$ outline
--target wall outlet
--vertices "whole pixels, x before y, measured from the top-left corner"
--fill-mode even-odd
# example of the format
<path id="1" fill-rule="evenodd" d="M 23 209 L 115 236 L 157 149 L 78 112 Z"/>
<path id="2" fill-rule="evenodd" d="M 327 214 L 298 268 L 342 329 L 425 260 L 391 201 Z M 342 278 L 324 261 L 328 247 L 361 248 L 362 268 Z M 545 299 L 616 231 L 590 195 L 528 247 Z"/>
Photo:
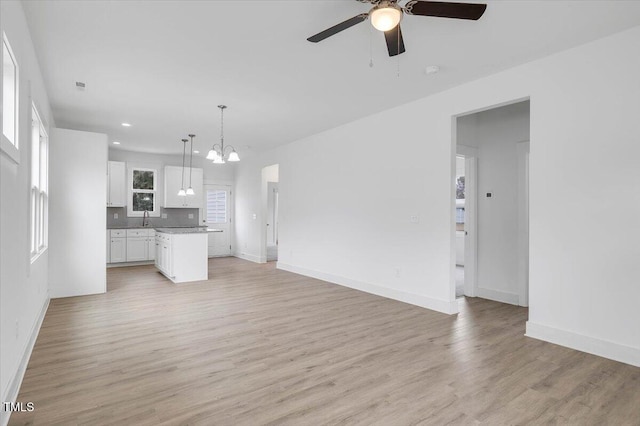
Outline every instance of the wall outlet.
<path id="1" fill-rule="evenodd" d="M 394 268 L 394 276 L 397 278 L 399 278 L 401 274 L 400 268 Z"/>
<path id="2" fill-rule="evenodd" d="M 194 217 L 194 214 L 190 213 L 189 215 L 188 213 L 188 218 L 191 219 L 195 218 Z"/>
<path id="3" fill-rule="evenodd" d="M 417 223 L 415 224 L 419 223 L 419 216 L 417 215 L 411 215 L 410 218 L 410 222 L 413 223 Z"/>
<path id="4" fill-rule="evenodd" d="M 118 213 L 114 213 L 113 216 L 114 219 L 118 219 L 119 216 Z"/>
<path id="5" fill-rule="evenodd" d="M 15 326 L 15 330 L 16 340 L 19 339 L 19 320 L 16 320 Z"/>
<path id="6" fill-rule="evenodd" d="M 252 215 L 253 220 L 256 220 L 257 219 L 257 215 L 258 214 L 254 213 Z"/>
<path id="7" fill-rule="evenodd" d="M 168 217 L 167 213 L 162 213 L 161 217 L 163 218 L 161 219 L 167 219 Z"/>

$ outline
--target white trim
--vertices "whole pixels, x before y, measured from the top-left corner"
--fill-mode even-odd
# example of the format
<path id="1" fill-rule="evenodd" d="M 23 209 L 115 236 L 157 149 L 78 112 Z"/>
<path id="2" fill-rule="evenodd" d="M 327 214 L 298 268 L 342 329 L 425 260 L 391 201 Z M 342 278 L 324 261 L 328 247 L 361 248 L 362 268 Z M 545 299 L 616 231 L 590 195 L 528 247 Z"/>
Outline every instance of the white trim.
<path id="1" fill-rule="evenodd" d="M 279 269 L 314 278 L 368 293 L 403 302 L 447 314 L 454 314 L 458 313 L 458 304 L 456 300 L 449 301 L 432 298 L 427 296 L 419 295 L 375 284 L 363 282 L 340 276 L 293 265 L 277 262 L 277 269 Z"/>
<path id="2" fill-rule="evenodd" d="M 18 148 L 16 148 L 2 133 L 1 139 L 0 150 L 10 159 L 15 163 L 19 165 L 20 163 L 20 153 Z"/>
<path id="3" fill-rule="evenodd" d="M 49 305 L 50 300 L 48 296 L 45 300 L 41 310 L 32 328 L 30 336 L 23 351 L 23 355 L 18 366 L 16 373 L 10 381 L 7 387 L 7 394 L 3 396 L 2 401 L 5 402 L 16 402 L 23 379 L 36 341 Z M 0 425 L 5 426 L 8 424 L 11 413 L 0 409 Z"/>
<path id="4" fill-rule="evenodd" d="M 157 168 L 139 167 L 135 165 L 137 163 L 127 164 L 127 196 L 126 205 L 127 211 L 127 217 L 143 217 L 144 212 L 138 211 L 133 211 L 133 192 L 142 193 L 148 193 L 153 195 L 154 209 L 149 212 L 149 217 L 161 217 L 161 209 L 162 207 L 159 202 L 159 184 L 160 176 Z M 135 170 L 142 171 L 149 171 L 154 173 L 154 190 L 142 189 L 133 189 L 133 173 Z"/>
<path id="5" fill-rule="evenodd" d="M 259 256 L 254 255 L 246 253 L 237 253 L 237 252 L 233 254 L 233 257 L 236 257 L 241 259 L 250 261 L 256 263 L 266 263 L 266 259 L 263 261 L 261 261 L 261 257 Z"/>
<path id="6" fill-rule="evenodd" d="M 500 291 L 496 290 L 477 287 L 477 295 L 478 297 L 504 303 L 515 305 L 519 305 L 519 299 L 518 294 L 507 292 Z"/>
<path id="7" fill-rule="evenodd" d="M 14 137 L 15 139 L 12 143 L 4 134 L 4 128 L 1 134 L 1 138 L 0 149 L 12 160 L 17 164 L 20 164 L 20 67 L 5 32 L 3 30 L 2 35 L 3 46 L 6 45 L 7 49 L 15 68 L 15 79 L 14 84 L 15 88 L 14 93 Z M 2 71 L 4 74 L 4 69 Z"/>
<path id="8" fill-rule="evenodd" d="M 107 264 L 107 268 L 115 268 L 132 266 L 153 265 L 155 264 L 155 260 L 149 260 L 147 261 L 137 261 L 129 262 L 109 263 Z"/>
<path id="9" fill-rule="evenodd" d="M 525 336 L 548 342 L 584 352 L 603 357 L 638 367 L 640 367 L 640 348 L 632 347 L 560 329 L 535 323 L 528 321 L 526 324 L 526 331 Z"/>
<path id="10" fill-rule="evenodd" d="M 529 141 L 517 142 L 517 201 L 518 205 L 517 222 L 517 283 L 519 302 L 519 306 L 528 307 L 529 286 L 529 159 L 530 145 Z"/>

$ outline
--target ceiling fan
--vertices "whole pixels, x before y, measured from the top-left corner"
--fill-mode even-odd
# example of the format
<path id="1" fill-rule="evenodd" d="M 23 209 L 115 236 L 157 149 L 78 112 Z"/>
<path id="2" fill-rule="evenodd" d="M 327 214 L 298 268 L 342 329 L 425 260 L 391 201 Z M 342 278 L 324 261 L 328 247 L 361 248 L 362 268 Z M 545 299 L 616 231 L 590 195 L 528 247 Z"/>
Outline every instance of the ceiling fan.
<path id="1" fill-rule="evenodd" d="M 395 56 L 405 52 L 405 48 L 400 27 L 400 23 L 404 14 L 411 15 L 461 19 L 470 20 L 478 20 L 485 12 L 487 5 L 476 3 L 462 3 L 416 0 L 410 0 L 404 6 L 400 6 L 397 0 L 356 0 L 362 3 L 368 3 L 374 6 L 369 12 L 360 14 L 310 37 L 306 40 L 315 43 L 319 42 L 370 18 L 373 27 L 380 31 L 384 32 L 389 56 Z"/>

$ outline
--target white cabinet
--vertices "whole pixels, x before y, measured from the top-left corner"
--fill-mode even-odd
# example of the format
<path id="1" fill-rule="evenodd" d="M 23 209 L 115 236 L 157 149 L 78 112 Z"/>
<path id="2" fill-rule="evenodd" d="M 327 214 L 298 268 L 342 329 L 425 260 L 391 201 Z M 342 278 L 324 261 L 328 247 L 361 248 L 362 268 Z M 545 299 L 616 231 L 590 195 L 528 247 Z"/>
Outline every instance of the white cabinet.
<path id="1" fill-rule="evenodd" d="M 143 261 L 147 260 L 148 256 L 148 237 L 134 237 L 130 238 L 126 238 L 127 244 L 127 252 L 126 261 L 129 262 L 139 261 Z"/>
<path id="2" fill-rule="evenodd" d="M 183 184 L 183 179 L 182 175 L 183 171 L 182 167 L 170 166 L 166 166 L 164 176 L 165 186 L 164 207 L 169 208 L 201 208 L 203 197 L 203 169 L 199 168 L 192 168 L 190 177 L 190 169 L 187 167 L 184 168 L 184 189 L 188 189 L 190 181 L 195 193 L 194 195 L 180 196 L 177 195 Z"/>
<path id="3" fill-rule="evenodd" d="M 155 231 L 152 229 L 113 229 L 107 231 L 108 247 L 108 254 L 107 263 L 138 262 L 152 260 L 156 258 L 155 237 Z"/>
<path id="4" fill-rule="evenodd" d="M 107 207 L 124 207 L 126 204 L 126 166 L 124 162 L 108 161 L 108 168 L 107 191 Z"/>
<path id="5" fill-rule="evenodd" d="M 110 247 L 111 243 L 110 238 L 110 230 L 107 230 L 106 233 L 106 263 L 111 263 L 110 256 Z"/>
<path id="6" fill-rule="evenodd" d="M 172 234 L 161 232 L 156 233 L 157 255 L 155 262 L 156 267 L 166 276 L 175 283 L 208 280 L 207 233 L 182 233 Z"/>
<path id="7" fill-rule="evenodd" d="M 172 248 L 171 245 L 171 235 L 162 233 L 158 233 L 155 238 L 156 246 L 156 255 L 155 264 L 158 269 L 162 272 L 169 277 L 173 277 L 173 266 L 171 252 Z"/>
<path id="8" fill-rule="evenodd" d="M 116 263 L 125 262 L 127 257 L 127 243 L 126 234 L 124 230 L 111 230 L 109 239 L 110 243 L 110 247 L 109 249 L 110 255 L 109 259 L 111 263 Z"/>

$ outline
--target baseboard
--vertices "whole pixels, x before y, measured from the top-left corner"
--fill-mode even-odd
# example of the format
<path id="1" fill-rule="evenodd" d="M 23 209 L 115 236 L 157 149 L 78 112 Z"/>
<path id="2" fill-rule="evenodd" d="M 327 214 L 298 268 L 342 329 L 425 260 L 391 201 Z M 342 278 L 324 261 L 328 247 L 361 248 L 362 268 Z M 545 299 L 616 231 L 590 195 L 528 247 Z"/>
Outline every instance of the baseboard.
<path id="1" fill-rule="evenodd" d="M 378 285 L 355 280 L 331 274 L 305 268 L 280 262 L 275 266 L 279 269 L 318 279 L 368 293 L 403 302 L 447 314 L 454 314 L 458 313 L 458 305 L 455 300 L 451 302 L 411 293 Z"/>
<path id="2" fill-rule="evenodd" d="M 495 290 L 483 288 L 478 287 L 476 296 L 482 298 L 504 303 L 515 305 L 519 305 L 519 298 L 517 294 Z"/>
<path id="3" fill-rule="evenodd" d="M 16 402 L 23 379 L 38 335 L 49 305 L 50 300 L 47 296 L 37 319 L 32 328 L 29 339 L 26 344 L 17 371 L 9 383 L 7 390 L 7 394 L 3 397 L 2 402 Z M 8 424 L 11 413 L 0 408 L 0 425 L 5 426 Z"/>
<path id="4" fill-rule="evenodd" d="M 266 263 L 266 257 L 262 257 L 246 253 L 234 253 L 234 257 L 235 257 L 246 260 L 256 263 Z"/>
<path id="5" fill-rule="evenodd" d="M 582 335 L 572 332 L 535 323 L 528 321 L 526 324 L 526 331 L 525 336 L 552 343 L 617 361 L 635 366 L 640 367 L 640 348 L 635 348 L 596 338 Z"/>
<path id="6" fill-rule="evenodd" d="M 150 265 L 154 265 L 156 261 L 153 260 L 149 261 L 145 261 L 129 262 L 113 263 L 109 263 L 107 264 L 107 268 L 116 268 L 133 266 Z"/>

